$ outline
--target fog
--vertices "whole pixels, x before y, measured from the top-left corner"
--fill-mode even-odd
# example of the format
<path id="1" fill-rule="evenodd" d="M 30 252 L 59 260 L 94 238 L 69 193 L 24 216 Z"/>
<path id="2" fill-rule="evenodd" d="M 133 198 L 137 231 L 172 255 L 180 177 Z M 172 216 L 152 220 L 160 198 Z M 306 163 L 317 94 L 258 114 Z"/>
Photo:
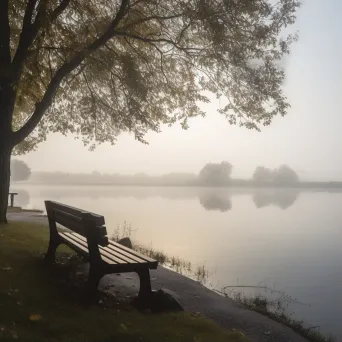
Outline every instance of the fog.
<path id="1" fill-rule="evenodd" d="M 338 0 L 306 0 L 299 12 L 296 27 L 301 39 L 292 47 L 292 53 L 285 62 L 287 77 L 284 88 L 292 107 L 286 117 L 275 119 L 271 126 L 263 128 L 261 133 L 230 126 L 225 119 L 215 112 L 219 104 L 216 100 L 203 107 L 207 113 L 206 118 L 195 118 L 189 122 L 190 128 L 184 132 L 178 124 L 172 127 L 162 127 L 162 133 L 148 133 L 146 139 L 150 145 L 144 145 L 134 140 L 134 137 L 127 134 L 120 135 L 115 146 L 103 144 L 92 153 L 79 141 L 70 136 L 50 135 L 46 143 L 41 144 L 37 150 L 20 158 L 28 163 L 33 171 L 91 172 L 95 170 L 101 172 L 131 174 L 138 172 L 143 172 L 153 175 L 174 172 L 196 173 L 208 162 L 229 161 L 234 167 L 232 176 L 238 178 L 249 178 L 258 164 L 273 168 L 283 164 L 290 165 L 299 175 L 301 179 L 312 180 L 342 180 L 342 156 L 340 152 L 342 145 L 340 135 L 342 101 L 340 95 L 342 87 L 341 69 L 342 51 L 340 35 L 342 31 L 342 2 Z"/>

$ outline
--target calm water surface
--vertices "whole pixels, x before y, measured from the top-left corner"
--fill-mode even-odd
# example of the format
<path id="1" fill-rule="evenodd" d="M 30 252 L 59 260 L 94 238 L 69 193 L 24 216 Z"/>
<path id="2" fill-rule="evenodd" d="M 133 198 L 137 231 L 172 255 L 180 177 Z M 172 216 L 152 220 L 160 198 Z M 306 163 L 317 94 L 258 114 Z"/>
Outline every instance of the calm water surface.
<path id="1" fill-rule="evenodd" d="M 292 303 L 289 307 L 289 311 L 294 313 L 295 318 L 304 320 L 311 326 L 320 326 L 322 332 L 342 336 L 342 193 L 321 191 L 299 192 L 292 190 L 263 190 L 153 187 L 75 186 L 55 186 L 17 185 L 11 189 L 19 192 L 17 204 L 27 208 L 44 209 L 44 200 L 51 199 L 105 215 L 108 233 L 113 232 L 117 225 L 126 221 L 132 225 L 134 240 L 189 261 L 194 265 L 204 264 L 209 271 L 207 285 L 219 289 L 227 285 L 256 285 L 260 283 L 285 292 L 304 304 Z"/>

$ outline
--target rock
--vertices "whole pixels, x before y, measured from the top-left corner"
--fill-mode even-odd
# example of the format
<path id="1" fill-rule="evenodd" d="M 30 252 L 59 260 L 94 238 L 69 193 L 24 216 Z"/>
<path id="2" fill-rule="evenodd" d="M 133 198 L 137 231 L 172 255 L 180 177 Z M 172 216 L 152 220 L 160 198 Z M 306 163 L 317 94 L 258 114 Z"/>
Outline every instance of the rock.
<path id="1" fill-rule="evenodd" d="M 140 310 L 144 311 L 149 310 L 154 313 L 167 312 L 174 312 L 185 311 L 181 305 L 175 297 L 178 296 L 172 292 L 166 289 L 162 289 L 164 290 L 152 291 L 151 296 L 139 297 L 134 297 L 134 305 Z"/>
<path id="2" fill-rule="evenodd" d="M 125 237 L 121 239 L 117 242 L 120 244 L 128 248 L 132 249 L 132 243 L 129 237 Z"/>
<path id="3" fill-rule="evenodd" d="M 183 307 L 181 305 L 175 297 L 169 291 L 165 290 L 159 290 L 155 292 L 154 292 L 152 297 L 151 310 L 153 312 L 178 311 L 184 311 Z"/>

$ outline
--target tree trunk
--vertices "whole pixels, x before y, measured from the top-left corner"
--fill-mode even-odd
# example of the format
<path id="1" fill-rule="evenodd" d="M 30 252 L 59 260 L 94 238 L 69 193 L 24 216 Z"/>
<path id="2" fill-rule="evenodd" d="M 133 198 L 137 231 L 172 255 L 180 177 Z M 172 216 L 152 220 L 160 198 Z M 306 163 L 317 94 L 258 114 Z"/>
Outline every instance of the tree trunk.
<path id="1" fill-rule="evenodd" d="M 11 149 L 8 145 L 3 144 L 3 138 L 1 135 L 0 148 L 0 224 L 7 223 L 6 215 L 8 203 L 8 197 L 10 182 L 10 169 Z"/>
<path id="2" fill-rule="evenodd" d="M 11 85 L 2 81 L 0 77 L 0 224 L 7 223 L 6 215 L 8 203 L 8 197 L 10 182 L 10 166 L 11 154 L 13 147 L 12 118 L 15 98 L 15 93 Z"/>

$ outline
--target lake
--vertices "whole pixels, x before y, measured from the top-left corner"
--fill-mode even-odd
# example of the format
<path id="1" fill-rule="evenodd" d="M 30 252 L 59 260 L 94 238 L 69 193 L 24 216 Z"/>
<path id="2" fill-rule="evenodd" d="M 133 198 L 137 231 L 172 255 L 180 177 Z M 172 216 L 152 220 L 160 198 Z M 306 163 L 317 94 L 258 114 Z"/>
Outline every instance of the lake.
<path id="1" fill-rule="evenodd" d="M 319 326 L 322 332 L 342 337 L 342 193 L 336 192 L 269 189 L 262 190 L 201 188 L 92 186 L 30 185 L 16 184 L 10 189 L 19 192 L 16 204 L 26 208 L 44 209 L 44 200 L 50 199 L 99 213 L 105 216 L 108 233 L 114 232 L 117 225 L 122 225 L 125 221 L 133 227 L 132 237 L 135 241 L 189 261 L 194 265 L 204 265 L 209 273 L 206 285 L 219 290 L 225 286 L 248 285 L 265 285 L 270 288 L 285 292 L 299 302 L 290 302 L 288 309 L 298 319 L 303 319 L 310 326 Z"/>

